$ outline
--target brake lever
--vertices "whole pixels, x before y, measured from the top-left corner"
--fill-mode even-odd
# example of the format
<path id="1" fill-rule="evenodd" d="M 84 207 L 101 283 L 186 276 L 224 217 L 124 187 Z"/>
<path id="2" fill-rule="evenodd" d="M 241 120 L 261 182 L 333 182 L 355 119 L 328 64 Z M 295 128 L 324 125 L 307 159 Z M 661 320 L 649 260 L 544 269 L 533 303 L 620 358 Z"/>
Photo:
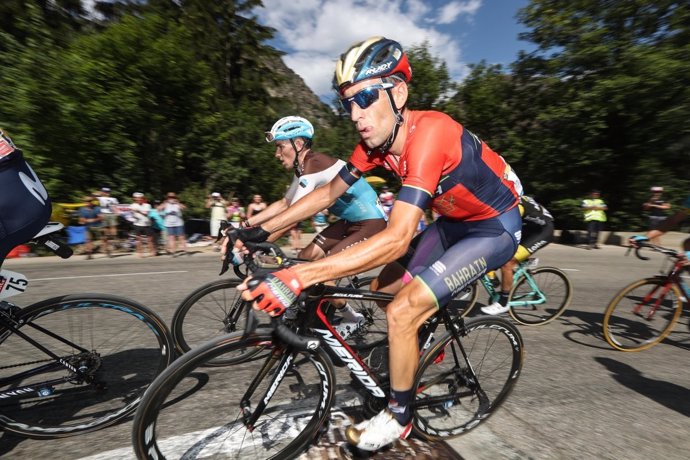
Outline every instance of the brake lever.
<path id="1" fill-rule="evenodd" d="M 231 225 L 228 221 L 224 220 L 220 222 L 220 225 L 218 233 L 218 234 L 215 241 L 217 243 L 222 239 L 220 238 L 227 236 L 226 231 L 229 227 L 233 227 Z"/>
<path id="2" fill-rule="evenodd" d="M 226 251 L 223 258 L 222 263 L 221 272 L 220 270 L 219 276 L 223 275 L 228 269 L 231 264 L 232 251 L 226 249 Z"/>
<path id="3" fill-rule="evenodd" d="M 643 248 L 639 247 L 635 249 L 635 253 L 636 257 L 642 260 L 650 260 L 650 257 L 645 256 L 641 255 L 640 250 Z"/>
<path id="4" fill-rule="evenodd" d="M 255 313 L 253 308 L 250 304 L 247 308 L 247 312 L 244 331 L 242 337 L 243 340 L 247 338 L 247 337 L 255 332 L 259 324 L 259 321 Z"/>
<path id="5" fill-rule="evenodd" d="M 234 245 L 237 240 L 237 230 L 227 221 L 222 221 L 219 233 L 219 239 L 221 234 L 229 239 L 229 243 L 225 247 L 226 251 L 223 258 L 221 270 L 219 276 L 223 275 L 229 268 L 231 264 L 235 272 L 241 279 L 246 278 L 246 275 L 242 276 L 241 277 L 236 266 L 231 262 L 234 255 L 233 249 Z"/>

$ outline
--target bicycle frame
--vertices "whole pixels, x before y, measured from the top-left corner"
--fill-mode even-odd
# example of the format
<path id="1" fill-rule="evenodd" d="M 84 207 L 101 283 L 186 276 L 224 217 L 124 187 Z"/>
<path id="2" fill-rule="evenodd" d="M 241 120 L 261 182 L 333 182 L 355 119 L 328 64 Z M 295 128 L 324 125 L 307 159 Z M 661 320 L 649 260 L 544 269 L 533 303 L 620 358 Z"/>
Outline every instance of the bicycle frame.
<path id="1" fill-rule="evenodd" d="M 634 313 L 642 315 L 646 320 L 651 320 L 656 312 L 660 307 L 661 302 L 674 284 L 679 288 L 682 293 L 689 297 L 690 291 L 685 285 L 680 275 L 684 268 L 684 262 L 680 260 L 676 260 L 668 273 L 664 275 L 657 275 L 657 278 L 664 281 L 664 283 L 652 289 L 633 310 Z M 642 314 L 642 306 L 652 298 L 659 289 L 663 289 L 662 293 L 658 297 L 655 303 L 649 309 L 646 313 Z M 688 297 L 681 299 L 684 303 L 688 303 Z"/>
<path id="2" fill-rule="evenodd" d="M 328 300 L 339 298 L 389 302 L 394 298 L 391 294 L 334 286 L 318 285 L 308 293 L 305 299 L 300 301 L 299 312 L 294 320 L 297 326 L 295 330 L 301 336 L 318 337 L 320 343 L 336 366 L 348 368 L 351 375 L 361 383 L 374 398 L 385 398 L 386 394 L 377 374 L 370 369 L 358 353 L 353 350 L 337 332 L 329 320 Z M 283 344 L 284 348 L 277 349 L 266 360 L 260 372 L 255 377 L 241 400 L 241 408 L 246 426 L 251 429 L 276 391 L 295 358 L 297 350 L 293 345 Z M 444 322 L 459 344 L 463 359 L 472 375 L 474 382 L 478 382 L 458 335 L 462 327 L 458 325 L 465 321 L 461 318 L 454 320 L 444 307 L 423 325 L 419 334 L 422 351 L 428 348 L 432 341 L 434 332 L 440 323 Z M 280 360 L 276 368 L 280 370 L 274 374 L 265 393 L 254 411 L 250 411 L 250 399 L 258 385 L 274 366 L 279 356 Z M 454 354 L 454 359 L 459 363 L 459 357 Z M 429 400 L 424 403 L 429 404 L 433 400 Z"/>
<path id="3" fill-rule="evenodd" d="M 0 328 L 5 328 L 7 332 L 3 333 L 1 343 L 11 333 L 15 334 L 41 351 L 51 358 L 54 362 L 42 365 L 26 371 L 21 372 L 12 376 L 0 379 L 0 385 L 5 385 L 17 381 L 21 381 L 31 376 L 40 374 L 53 368 L 60 367 L 64 367 L 75 374 L 74 375 L 44 382 L 14 388 L 10 391 L 0 392 L 0 399 L 8 398 L 19 395 L 34 392 L 41 395 L 41 390 L 49 387 L 54 384 L 77 380 L 81 382 L 85 381 L 89 382 L 89 376 L 35 340 L 25 334 L 15 326 L 19 323 L 4 312 L 0 314 Z M 29 322 L 27 325 L 77 350 L 81 353 L 89 353 L 89 351 L 58 335 L 42 327 Z"/>
<path id="4" fill-rule="evenodd" d="M 546 302 L 546 297 L 535 282 L 530 273 L 530 270 L 525 263 L 519 263 L 513 275 L 513 285 L 522 277 L 526 279 L 531 289 L 529 293 L 525 295 L 522 300 L 511 297 L 508 304 L 511 307 L 526 307 L 532 305 L 538 305 Z M 498 300 L 499 295 L 488 276 L 485 275 L 479 279 L 490 297 L 492 302 L 494 302 Z"/>

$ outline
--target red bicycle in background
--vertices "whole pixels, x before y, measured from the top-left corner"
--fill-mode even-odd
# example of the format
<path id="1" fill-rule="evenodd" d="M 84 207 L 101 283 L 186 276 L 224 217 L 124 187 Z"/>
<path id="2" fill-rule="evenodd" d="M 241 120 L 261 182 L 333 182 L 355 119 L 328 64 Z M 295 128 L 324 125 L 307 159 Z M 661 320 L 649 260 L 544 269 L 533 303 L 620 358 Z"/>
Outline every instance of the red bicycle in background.
<path id="1" fill-rule="evenodd" d="M 663 270 L 661 274 L 636 281 L 625 287 L 612 298 L 604 314 L 603 331 L 606 341 L 615 349 L 628 352 L 641 351 L 652 347 L 665 339 L 671 332 L 681 316 L 684 304 L 690 296 L 690 288 L 683 279 L 683 270 L 688 277 L 687 260 L 677 251 L 640 241 L 640 247 L 635 249 L 635 255 L 644 261 L 650 258 L 640 255 L 640 249 L 645 248 L 664 254 L 670 262 L 669 267 Z"/>

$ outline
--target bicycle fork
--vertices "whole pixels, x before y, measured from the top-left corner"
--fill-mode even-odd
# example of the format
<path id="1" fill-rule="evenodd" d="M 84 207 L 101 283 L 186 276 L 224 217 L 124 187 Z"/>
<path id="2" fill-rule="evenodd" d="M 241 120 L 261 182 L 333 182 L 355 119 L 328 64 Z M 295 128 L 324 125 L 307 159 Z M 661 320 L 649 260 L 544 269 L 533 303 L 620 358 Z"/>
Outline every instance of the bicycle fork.
<path id="1" fill-rule="evenodd" d="M 244 424 L 250 432 L 253 431 L 256 422 L 263 412 L 272 398 L 287 372 L 290 368 L 297 354 L 288 349 L 275 349 L 267 359 L 262 367 L 252 381 L 249 387 L 243 396 L 240 402 L 240 407 Z M 272 369 L 277 367 L 279 370 L 272 378 L 269 386 L 254 410 L 251 410 L 251 398 L 259 385 L 269 373 Z"/>

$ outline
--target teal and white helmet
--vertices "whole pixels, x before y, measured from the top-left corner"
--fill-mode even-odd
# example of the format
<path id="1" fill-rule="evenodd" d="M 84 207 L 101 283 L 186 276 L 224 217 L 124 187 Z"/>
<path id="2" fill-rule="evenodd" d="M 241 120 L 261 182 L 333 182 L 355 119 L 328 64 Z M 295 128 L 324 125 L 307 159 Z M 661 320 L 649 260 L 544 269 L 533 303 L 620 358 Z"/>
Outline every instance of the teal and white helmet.
<path id="1" fill-rule="evenodd" d="M 266 131 L 266 141 L 271 142 L 279 140 L 284 140 L 293 139 L 299 137 L 310 139 L 312 139 L 314 134 L 314 129 L 311 123 L 304 118 L 297 116 L 286 116 L 275 122 L 270 131 Z"/>

